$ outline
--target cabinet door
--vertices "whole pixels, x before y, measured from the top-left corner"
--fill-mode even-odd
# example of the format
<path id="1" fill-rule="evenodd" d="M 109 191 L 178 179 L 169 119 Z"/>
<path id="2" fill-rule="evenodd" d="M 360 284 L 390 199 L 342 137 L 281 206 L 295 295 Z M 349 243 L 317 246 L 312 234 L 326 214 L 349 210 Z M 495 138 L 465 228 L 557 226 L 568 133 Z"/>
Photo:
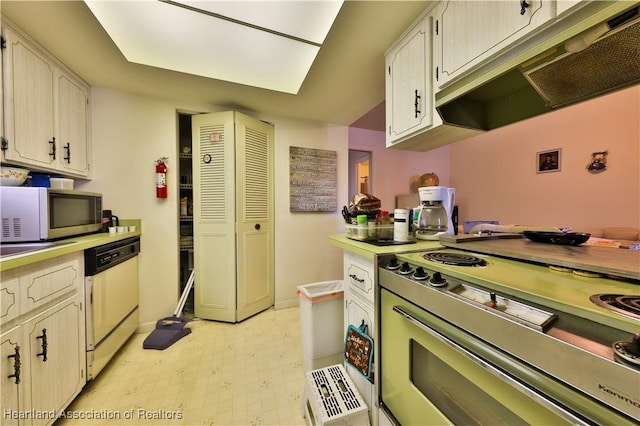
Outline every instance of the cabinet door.
<path id="1" fill-rule="evenodd" d="M 430 74 L 431 62 L 431 36 L 429 28 L 430 17 L 421 21 L 403 37 L 385 57 L 386 71 L 386 80 L 385 85 L 386 95 L 387 147 L 399 139 L 431 125 L 433 114 L 433 98 Z"/>
<path id="2" fill-rule="evenodd" d="M 439 63 L 438 84 L 441 86 L 468 71 L 519 40 L 532 31 L 551 20 L 555 15 L 554 1 L 546 0 L 527 0 L 528 7 L 523 9 L 522 2 L 517 0 L 507 1 L 448 1 L 443 4 L 439 27 L 441 33 L 439 51 L 441 56 L 435 60 Z"/>
<path id="3" fill-rule="evenodd" d="M 78 294 L 35 317 L 24 325 L 25 333 L 25 340 L 29 347 L 29 357 L 31 400 L 32 409 L 37 411 L 46 412 L 53 410 L 57 411 L 67 406 L 78 394 L 86 382 L 85 375 L 85 367 L 86 363 L 85 352 L 84 330 L 82 324 L 84 312 L 81 308 L 81 296 Z M 40 420 L 34 419 L 33 425 L 51 423 L 46 419 Z"/>
<path id="4" fill-rule="evenodd" d="M 579 8 L 577 6 L 583 6 L 587 2 L 583 0 L 556 0 L 556 15 L 559 17 L 568 12 L 572 13 L 574 11 Z"/>
<path id="5" fill-rule="evenodd" d="M 89 106 L 88 89 L 85 85 L 63 71 L 59 70 L 57 74 L 58 94 L 58 151 L 59 167 L 67 173 L 87 177 L 89 173 L 88 148 L 89 141 L 88 116 Z"/>
<path id="6" fill-rule="evenodd" d="M 1 400 L 3 425 L 16 425 L 20 424 L 17 418 L 13 418 L 13 413 L 18 414 L 26 410 L 21 396 L 21 392 L 25 378 L 24 373 L 24 365 L 25 361 L 24 356 L 26 348 L 20 346 L 21 336 L 21 328 L 17 327 L 1 335 L 0 340 L 0 346 L 1 364 L 0 368 L 1 378 Z M 10 413 L 6 413 L 8 409 Z"/>
<path id="7" fill-rule="evenodd" d="M 17 317 L 20 313 L 20 296 L 19 291 L 20 287 L 19 278 L 19 273 L 15 270 L 10 270 L 2 273 L 2 279 L 0 289 L 0 319 L 4 325 L 5 324 Z"/>
<path id="8" fill-rule="evenodd" d="M 3 30 L 6 41 L 6 49 L 3 53 L 4 103 L 5 136 L 8 142 L 7 149 L 4 153 L 5 159 L 39 167 L 50 168 L 55 167 L 57 154 L 54 136 L 54 89 L 55 67 L 49 58 L 42 52 L 26 42 L 9 28 L 5 26 Z"/>
<path id="9" fill-rule="evenodd" d="M 344 315 L 345 327 L 345 336 L 348 325 L 352 325 L 358 328 L 363 322 L 367 327 L 367 333 L 372 339 L 375 334 L 373 318 L 373 306 L 364 303 L 352 295 L 346 290 L 344 294 L 345 302 L 345 311 Z M 354 368 L 345 363 L 345 368 L 350 377 L 369 408 L 371 412 L 374 407 L 374 388 L 372 383 Z M 372 369 L 375 373 L 375 366 L 372 365 Z"/>

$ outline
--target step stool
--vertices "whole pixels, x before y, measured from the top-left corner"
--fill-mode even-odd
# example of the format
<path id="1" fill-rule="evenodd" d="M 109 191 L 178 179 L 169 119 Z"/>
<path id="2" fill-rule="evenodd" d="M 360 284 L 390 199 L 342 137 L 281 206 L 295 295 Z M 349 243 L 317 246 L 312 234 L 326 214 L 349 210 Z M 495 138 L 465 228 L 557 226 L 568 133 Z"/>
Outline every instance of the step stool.
<path id="1" fill-rule="evenodd" d="M 331 366 L 307 372 L 305 386 L 301 401 L 301 412 L 308 425 L 369 425 L 368 408 L 355 386 L 347 374 L 342 364 Z"/>

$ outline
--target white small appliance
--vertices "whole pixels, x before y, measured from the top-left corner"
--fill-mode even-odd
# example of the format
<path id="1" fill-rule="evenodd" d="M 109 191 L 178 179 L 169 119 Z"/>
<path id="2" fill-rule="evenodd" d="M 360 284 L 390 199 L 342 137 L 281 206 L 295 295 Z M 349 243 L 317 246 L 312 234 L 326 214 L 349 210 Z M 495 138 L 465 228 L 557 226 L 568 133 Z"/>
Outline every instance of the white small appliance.
<path id="1" fill-rule="evenodd" d="M 442 186 L 430 186 L 426 187 L 420 187 L 418 191 L 421 205 L 416 208 L 417 212 L 414 223 L 416 239 L 424 240 L 437 240 L 442 235 L 454 235 L 453 221 L 452 218 L 455 192 L 455 188 L 451 188 Z"/>
<path id="2" fill-rule="evenodd" d="M 0 239 L 2 243 L 43 241 L 101 231 L 102 195 L 97 193 L 39 187 L 32 187 L 0 186 L 0 193 L 1 198 L 0 209 L 1 228 Z"/>

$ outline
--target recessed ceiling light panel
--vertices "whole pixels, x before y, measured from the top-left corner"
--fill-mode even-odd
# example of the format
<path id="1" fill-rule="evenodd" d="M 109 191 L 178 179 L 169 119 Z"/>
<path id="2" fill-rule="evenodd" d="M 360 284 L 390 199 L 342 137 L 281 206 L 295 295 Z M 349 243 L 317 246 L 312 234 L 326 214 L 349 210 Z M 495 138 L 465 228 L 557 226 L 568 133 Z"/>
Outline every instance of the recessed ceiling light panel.
<path id="1" fill-rule="evenodd" d="M 298 4 L 307 2 L 274 2 L 274 25 L 266 22 L 266 6 L 272 2 L 182 2 L 190 8 L 165 2 L 155 1 L 100 1 L 86 0 L 85 2 L 128 61 L 171 70 L 192 74 L 293 94 L 298 92 L 320 48 L 317 44 L 296 40 L 309 37 L 323 41 L 325 36 L 302 31 L 301 20 L 294 16 L 284 20 L 284 6 L 289 5 L 292 11 L 300 12 Z M 231 6 L 244 4 L 257 6 L 243 19 Z M 217 18 L 222 12 L 233 15 L 231 20 Z M 279 35 L 283 30 L 295 32 L 291 38 Z M 192 9 L 206 7 L 209 13 L 201 13 Z M 248 19 L 250 25 L 243 25 L 233 21 Z M 272 25 L 273 32 L 263 31 L 264 25 Z M 329 24 L 325 24 L 327 32 L 335 18 L 335 14 Z M 338 2 L 308 2 L 315 6 L 319 3 L 342 3 Z M 290 18 L 292 25 L 288 29 L 286 25 Z"/>
<path id="2" fill-rule="evenodd" d="M 268 0 L 256 1 L 243 0 L 239 1 L 222 1 L 178 0 L 174 2 L 182 4 L 198 9 L 225 16 L 244 22 L 319 44 L 323 43 L 344 1 L 334 1 L 330 0 L 318 1 L 297 0 L 281 1 Z"/>

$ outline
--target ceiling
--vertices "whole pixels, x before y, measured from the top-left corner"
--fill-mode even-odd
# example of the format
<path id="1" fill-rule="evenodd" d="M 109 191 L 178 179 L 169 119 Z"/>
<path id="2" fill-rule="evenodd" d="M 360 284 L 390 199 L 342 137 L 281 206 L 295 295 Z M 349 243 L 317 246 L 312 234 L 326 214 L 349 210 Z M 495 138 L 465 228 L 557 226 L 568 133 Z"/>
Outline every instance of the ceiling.
<path id="1" fill-rule="evenodd" d="M 83 0 L 128 61 L 165 69 L 293 94 L 297 93 L 342 5 L 343 0 L 281 1 L 244 0 L 240 1 L 219 0 L 213 1 L 191 0 L 109 1 L 99 0 Z"/>
<path id="2" fill-rule="evenodd" d="M 177 105 L 213 105 L 250 112 L 359 127 L 384 131 L 384 52 L 431 2 L 425 1 L 345 1 L 298 93 L 290 94 L 128 62 L 83 1 L 10 1 L 2 0 L 1 12 L 91 85 L 178 101 Z"/>

